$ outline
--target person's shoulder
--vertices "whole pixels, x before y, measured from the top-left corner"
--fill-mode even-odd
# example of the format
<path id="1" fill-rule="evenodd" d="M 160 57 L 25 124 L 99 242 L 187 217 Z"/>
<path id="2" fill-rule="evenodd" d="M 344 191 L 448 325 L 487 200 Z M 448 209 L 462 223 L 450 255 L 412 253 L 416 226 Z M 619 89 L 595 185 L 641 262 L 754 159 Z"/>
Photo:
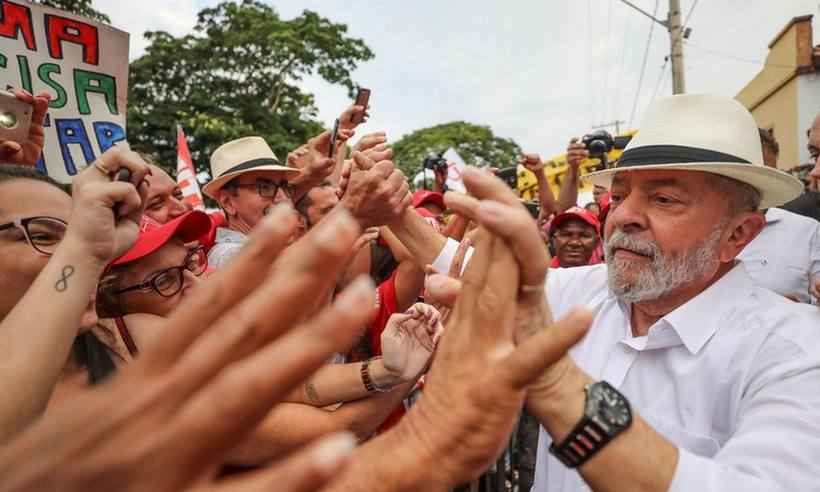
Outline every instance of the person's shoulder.
<path id="1" fill-rule="evenodd" d="M 793 346 L 798 353 L 812 354 L 816 357 L 820 357 L 820 308 L 809 304 L 795 302 L 760 286 L 756 286 L 745 310 L 745 326 L 760 331 L 767 343 L 782 342 Z"/>
<path id="2" fill-rule="evenodd" d="M 766 215 L 771 214 L 784 224 L 791 228 L 796 228 L 810 230 L 816 229 L 820 226 L 820 222 L 812 218 L 780 208 L 771 208 Z"/>
<path id="3" fill-rule="evenodd" d="M 568 268 L 550 268 L 547 279 L 556 278 L 563 284 L 585 283 L 589 287 L 594 287 L 600 285 L 606 286 L 607 272 L 607 267 L 605 263 L 592 265 Z"/>

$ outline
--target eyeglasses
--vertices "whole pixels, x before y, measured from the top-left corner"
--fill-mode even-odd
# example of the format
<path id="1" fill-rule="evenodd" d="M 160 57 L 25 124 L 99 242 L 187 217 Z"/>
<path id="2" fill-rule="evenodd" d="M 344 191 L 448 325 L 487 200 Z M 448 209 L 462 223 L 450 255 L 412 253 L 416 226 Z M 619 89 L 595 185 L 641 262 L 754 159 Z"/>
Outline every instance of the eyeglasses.
<path id="1" fill-rule="evenodd" d="M 237 183 L 235 187 L 255 188 L 259 196 L 267 198 L 275 198 L 280 190 L 281 190 L 288 199 L 292 199 L 292 186 L 285 180 L 276 181 L 260 180 L 255 183 L 247 184 Z"/>
<path id="2" fill-rule="evenodd" d="M 67 226 L 66 222 L 56 218 L 43 216 L 35 217 L 23 218 L 4 224 L 0 225 L 0 231 L 16 228 L 23 232 L 25 238 L 29 245 L 37 252 L 46 256 L 51 256 L 55 251 L 57 247 L 65 236 Z"/>
<path id="3" fill-rule="evenodd" d="M 135 290 L 153 290 L 162 297 L 173 297 L 181 291 L 184 283 L 184 270 L 190 271 L 196 276 L 200 276 L 207 268 L 208 264 L 206 252 L 203 247 L 197 247 L 189 252 L 186 256 L 183 265 L 168 268 L 153 273 L 142 283 L 121 289 L 115 292 L 116 295 Z"/>

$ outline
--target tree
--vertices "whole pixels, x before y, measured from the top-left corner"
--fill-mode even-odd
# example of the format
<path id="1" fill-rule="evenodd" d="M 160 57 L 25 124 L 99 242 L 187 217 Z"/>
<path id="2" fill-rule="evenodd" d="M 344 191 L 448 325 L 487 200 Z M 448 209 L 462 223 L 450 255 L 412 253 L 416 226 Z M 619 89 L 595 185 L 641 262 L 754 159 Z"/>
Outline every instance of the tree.
<path id="1" fill-rule="evenodd" d="M 489 165 L 500 168 L 514 165 L 517 157 L 521 152 L 521 148 L 515 141 L 495 136 L 490 127 L 459 121 L 443 124 L 419 130 L 405 136 L 393 145 L 394 162 L 408 176 L 414 176 L 420 169 L 425 158 L 431 154 L 440 154 L 453 147 L 469 165 Z"/>
<path id="2" fill-rule="evenodd" d="M 359 63 L 372 59 L 374 55 L 362 40 L 346 36 L 347 28 L 307 10 L 292 20 L 282 20 L 273 8 L 255 0 L 245 0 L 240 3 L 226 2 L 200 11 L 193 34 L 177 37 L 163 31 L 147 32 L 144 37 L 150 42 L 145 54 L 130 65 L 128 139 L 134 149 L 154 154 L 165 165 L 176 166 L 175 124 L 181 124 L 192 139 L 192 155 L 198 171 L 208 170 L 208 158 L 214 149 L 227 141 L 244 136 L 257 135 L 265 138 L 280 158 L 321 131 L 313 96 L 297 86 L 304 77 L 317 74 L 329 83 L 343 85 L 352 94 L 356 87 L 350 75 Z"/>
<path id="3" fill-rule="evenodd" d="M 35 0 L 35 2 L 47 6 L 56 8 L 88 18 L 95 21 L 110 24 L 110 18 L 105 14 L 92 8 L 92 0 Z"/>

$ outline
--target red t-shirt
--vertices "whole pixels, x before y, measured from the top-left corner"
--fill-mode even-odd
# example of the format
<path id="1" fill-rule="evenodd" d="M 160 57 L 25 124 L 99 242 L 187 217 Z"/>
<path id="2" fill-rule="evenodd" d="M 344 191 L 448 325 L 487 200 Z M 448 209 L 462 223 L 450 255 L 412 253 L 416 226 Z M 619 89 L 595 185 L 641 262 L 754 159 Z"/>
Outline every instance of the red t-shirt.
<path id="1" fill-rule="evenodd" d="M 376 314 L 368 327 L 368 335 L 373 355 L 382 355 L 381 336 L 391 315 L 397 312 L 397 303 L 395 285 L 396 271 L 390 277 L 379 285 L 377 289 L 377 298 L 375 310 Z M 406 412 L 403 402 L 395 409 L 378 430 L 382 433 L 396 424 Z"/>

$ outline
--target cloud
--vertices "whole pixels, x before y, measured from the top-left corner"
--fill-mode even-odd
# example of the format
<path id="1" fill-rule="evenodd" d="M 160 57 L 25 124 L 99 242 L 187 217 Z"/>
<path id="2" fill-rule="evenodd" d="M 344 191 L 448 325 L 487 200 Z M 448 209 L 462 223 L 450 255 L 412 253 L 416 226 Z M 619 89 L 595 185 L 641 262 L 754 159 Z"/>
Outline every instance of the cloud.
<path id="1" fill-rule="evenodd" d="M 466 0 L 399 2 L 295 0 L 279 0 L 270 3 L 287 19 L 307 8 L 348 26 L 350 35 L 364 39 L 377 55 L 375 59 L 360 66 L 353 75 L 356 81 L 372 89 L 373 117 L 362 131 L 385 129 L 393 139 L 416 129 L 455 120 L 490 125 L 498 135 L 516 139 L 524 148 L 547 157 L 561 152 L 569 138 L 587 132 L 593 124 L 630 119 L 651 21 L 617 0 L 539 1 L 500 2 Z M 685 56 L 688 92 L 708 92 L 734 96 L 760 69 L 762 65 L 737 59 L 764 61 L 768 43 L 792 17 L 817 11 L 815 0 L 752 2 L 744 0 L 700 1 L 688 25 L 694 29 Z M 96 0 L 96 6 L 111 16 L 114 25 L 132 32 L 132 59 L 144 50 L 142 31 L 163 29 L 178 35 L 191 31 L 197 11 L 216 2 L 191 0 L 126 2 L 119 0 Z M 660 25 L 655 27 L 633 127 L 654 94 L 664 95 L 672 92 L 668 65 L 663 78 L 661 70 L 669 47 L 668 33 Z M 315 94 L 321 118 L 328 125 L 349 102 L 346 91 L 316 78 L 304 81 L 304 87 Z M 652 11 L 653 0 L 633 1 L 646 10 Z M 682 0 L 682 11 L 688 12 L 694 0 Z M 666 2 L 661 0 L 658 17 L 666 16 Z M 711 54 L 695 46 L 708 48 L 731 56 Z"/>

